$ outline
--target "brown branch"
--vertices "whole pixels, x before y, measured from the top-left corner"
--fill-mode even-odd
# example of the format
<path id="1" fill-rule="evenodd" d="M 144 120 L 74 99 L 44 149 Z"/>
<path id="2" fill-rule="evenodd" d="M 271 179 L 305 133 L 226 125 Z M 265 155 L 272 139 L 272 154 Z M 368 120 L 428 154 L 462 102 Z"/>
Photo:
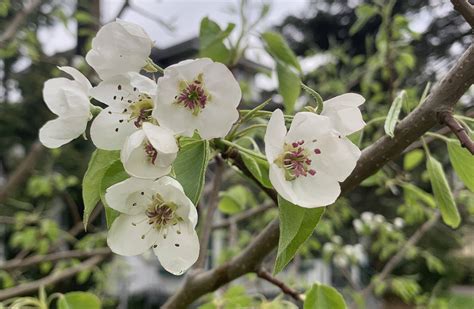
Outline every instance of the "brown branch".
<path id="1" fill-rule="evenodd" d="M 263 205 L 259 207 L 252 208 L 240 213 L 212 226 L 213 230 L 226 228 L 230 226 L 231 224 L 246 220 L 266 211 L 270 209 L 275 207 L 275 204 L 272 202 Z"/>
<path id="2" fill-rule="evenodd" d="M 46 255 L 38 255 L 23 259 L 24 260 L 15 260 L 7 261 L 2 265 L 0 265 L 0 270 L 4 270 L 8 271 L 19 268 L 24 268 L 44 262 L 52 262 L 65 259 L 76 258 L 86 258 L 98 255 L 107 255 L 111 253 L 110 248 L 99 248 L 88 251 L 82 250 L 75 250 L 65 251 L 53 253 Z"/>
<path id="3" fill-rule="evenodd" d="M 468 2 L 470 1 L 468 0 L 451 0 L 452 3 L 455 10 L 459 12 L 470 25 L 472 29 L 473 27 L 474 29 L 474 6 Z"/>
<path id="4" fill-rule="evenodd" d="M 49 285 L 54 284 L 72 277 L 78 273 L 84 270 L 91 268 L 95 266 L 105 259 L 105 255 L 98 255 L 100 256 L 95 256 L 79 264 L 59 272 L 53 273 L 41 279 L 34 281 L 22 284 L 18 286 L 6 289 L 0 290 L 0 301 L 15 297 L 29 294 L 37 291 L 40 287 Z"/>
<path id="5" fill-rule="evenodd" d="M 0 191 L 0 204 L 6 201 L 7 198 L 24 182 L 35 167 L 42 155 L 45 149 L 38 140 L 32 145 L 28 154 L 14 171 L 8 179 L 7 183 L 5 185 Z"/>
<path id="6" fill-rule="evenodd" d="M 466 148 L 474 156 L 474 142 L 473 142 L 463 126 L 461 126 L 458 122 L 453 116 L 452 112 L 448 111 L 443 111 L 439 113 L 439 121 L 447 126 L 456 136 L 460 142 L 462 147 Z"/>
<path id="7" fill-rule="evenodd" d="M 206 263 L 209 243 L 210 238 L 212 230 L 212 223 L 214 215 L 218 205 L 218 196 L 222 181 L 222 177 L 224 170 L 225 165 L 221 157 L 218 154 L 216 157 L 216 166 L 215 173 L 213 178 L 213 182 L 212 189 L 209 195 L 206 212 L 206 215 L 204 219 L 201 223 L 202 229 L 200 240 L 200 251 L 198 259 L 194 267 L 197 268 L 204 268 Z"/>
<path id="8" fill-rule="evenodd" d="M 357 186 L 365 179 L 376 172 L 384 165 L 401 154 L 403 150 L 416 140 L 437 123 L 437 113 L 452 108 L 463 94 L 467 91 L 474 81 L 474 45 L 471 45 L 461 57 L 456 64 L 436 86 L 424 103 L 412 112 L 399 123 L 395 131 L 395 136 L 391 138 L 385 135 L 363 151 L 356 167 L 351 175 L 340 185 L 344 195 Z M 238 255 L 228 262 L 206 272 L 201 271 L 190 273 L 182 286 L 166 303 L 162 308 L 185 308 L 201 296 L 207 293 L 214 291 L 223 285 L 243 275 L 254 271 L 266 256 L 271 253 L 278 243 L 279 229 L 279 220 L 274 220 Z M 236 164 L 242 163 L 239 156 L 233 155 Z M 267 190 L 270 196 L 276 198 L 276 193 L 272 190 Z"/>
<path id="9" fill-rule="evenodd" d="M 290 296 L 297 301 L 300 302 L 302 301 L 301 294 L 297 291 L 288 286 L 282 281 L 273 276 L 267 271 L 263 269 L 260 269 L 255 272 L 259 278 L 263 279 L 272 284 L 278 287 L 284 293 Z"/>
<path id="10" fill-rule="evenodd" d="M 424 223 L 407 241 L 399 251 L 386 263 L 384 267 L 380 273 L 377 277 L 377 280 L 373 280 L 362 292 L 363 297 L 367 297 L 372 291 L 376 287 L 377 282 L 385 280 L 390 273 L 398 266 L 405 256 L 408 250 L 418 243 L 423 236 L 437 223 L 440 217 L 440 212 L 436 211 L 432 218 Z"/>
<path id="11" fill-rule="evenodd" d="M 4 32 L 0 36 L 0 48 L 4 47 L 6 42 L 12 39 L 18 30 L 18 29 L 28 16 L 41 4 L 41 0 L 31 0 L 28 4 L 24 6 L 22 10 L 17 13 L 11 22 L 7 23 L 8 25 Z"/>

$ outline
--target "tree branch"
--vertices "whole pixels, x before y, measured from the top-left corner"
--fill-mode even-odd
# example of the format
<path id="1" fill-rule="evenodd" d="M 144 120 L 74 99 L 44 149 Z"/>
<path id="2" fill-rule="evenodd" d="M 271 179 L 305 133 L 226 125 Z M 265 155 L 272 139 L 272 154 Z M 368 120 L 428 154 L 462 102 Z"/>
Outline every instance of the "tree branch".
<path id="1" fill-rule="evenodd" d="M 290 296 L 295 300 L 298 302 L 302 302 L 301 294 L 297 291 L 288 286 L 282 281 L 273 276 L 267 271 L 263 269 L 258 269 L 256 273 L 258 277 L 265 280 L 281 289 L 282 292 Z"/>
<path id="2" fill-rule="evenodd" d="M 238 214 L 229 218 L 221 223 L 215 224 L 212 227 L 213 230 L 226 228 L 230 226 L 231 224 L 240 222 L 253 217 L 270 209 L 275 207 L 275 204 L 272 202 L 263 205 L 259 207 L 252 208 Z"/>
<path id="3" fill-rule="evenodd" d="M 442 124 L 444 124 L 454 133 L 461 143 L 461 146 L 465 148 L 474 156 L 474 143 L 469 136 L 466 131 L 464 127 L 462 127 L 454 117 L 452 113 L 448 111 L 444 111 L 439 113 L 439 119 Z"/>
<path id="4" fill-rule="evenodd" d="M 84 270 L 91 268 L 95 266 L 105 259 L 105 255 L 98 255 L 100 256 L 95 256 L 77 265 L 56 273 L 53 273 L 41 279 L 34 281 L 22 284 L 18 286 L 6 289 L 0 290 L 0 301 L 15 297 L 29 294 L 36 291 L 41 287 L 53 284 L 69 278 Z"/>
<path id="5" fill-rule="evenodd" d="M 474 29 L 474 6 L 469 3 L 469 0 L 451 0 L 455 10 L 459 12 L 470 25 L 472 29 L 473 27 Z"/>
<path id="6" fill-rule="evenodd" d="M 474 45 L 471 45 L 461 57 L 456 64 L 436 86 L 423 104 L 419 106 L 404 119 L 399 124 L 396 128 L 394 138 L 385 136 L 364 150 L 353 172 L 340 186 L 344 194 L 355 188 L 358 184 L 381 168 L 386 163 L 400 155 L 404 149 L 416 140 L 437 123 L 437 114 L 442 111 L 451 110 L 462 95 L 467 91 L 474 81 Z M 221 286 L 247 273 L 254 271 L 261 262 L 278 244 L 279 228 L 279 220 L 274 220 L 238 255 L 228 262 L 206 272 L 196 272 L 190 273 L 182 286 L 166 303 L 162 308 L 185 308 L 201 296 L 217 289 Z M 238 164 L 242 163 L 239 156 L 234 155 L 234 162 Z M 265 191 L 276 199 L 276 193 L 272 190 Z"/>
<path id="7" fill-rule="evenodd" d="M 28 4 L 24 6 L 22 10 L 18 12 L 12 20 L 8 25 L 4 32 L 0 36 L 0 48 L 4 47 L 7 41 L 11 40 L 17 31 L 20 26 L 25 20 L 28 16 L 30 14 L 41 4 L 41 0 L 31 0 Z"/>

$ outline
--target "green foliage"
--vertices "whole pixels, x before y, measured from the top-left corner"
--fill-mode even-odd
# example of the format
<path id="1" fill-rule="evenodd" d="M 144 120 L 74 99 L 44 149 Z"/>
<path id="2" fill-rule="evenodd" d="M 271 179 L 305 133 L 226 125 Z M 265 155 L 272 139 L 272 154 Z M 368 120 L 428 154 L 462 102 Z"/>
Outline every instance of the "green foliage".
<path id="1" fill-rule="evenodd" d="M 447 144 L 447 147 L 451 163 L 455 171 L 458 176 L 464 183 L 468 189 L 472 192 L 474 192 L 474 156 L 466 149 L 462 147 L 458 141 L 454 140 L 450 140 Z"/>
<path id="2" fill-rule="evenodd" d="M 57 305 L 58 309 L 82 309 L 86 308 L 91 309 L 101 309 L 101 302 L 99 298 L 92 293 L 84 292 L 71 292 L 63 295 L 58 299 Z"/>
<path id="3" fill-rule="evenodd" d="M 253 196 L 251 192 L 245 187 L 241 185 L 236 185 L 224 192 L 221 192 L 220 196 L 221 198 L 218 207 L 221 212 L 230 215 L 240 212 L 248 207 L 249 204 L 253 204 L 252 201 Z"/>
<path id="4" fill-rule="evenodd" d="M 104 174 L 101 182 L 100 183 L 100 197 L 101 201 L 104 206 L 105 210 L 107 226 L 109 229 L 115 219 L 119 214 L 117 211 L 109 207 L 106 202 L 105 197 L 106 190 L 111 186 L 128 178 L 130 178 L 124 169 L 122 163 L 119 159 L 109 166 Z"/>
<path id="5" fill-rule="evenodd" d="M 298 74 L 296 73 L 287 65 L 278 61 L 277 62 L 277 67 L 276 67 L 279 84 L 278 86 L 279 92 L 283 98 L 286 113 L 292 113 L 294 110 L 294 106 L 298 97 L 299 97 L 301 90 L 300 83 L 301 85 L 301 80 Z"/>
<path id="6" fill-rule="evenodd" d="M 214 298 L 213 300 L 198 307 L 200 309 L 215 309 L 222 308 L 226 309 L 241 308 L 249 308 L 258 303 L 251 297 L 247 295 L 245 287 L 238 285 L 232 285 L 225 292 L 222 296 L 218 298 Z"/>
<path id="7" fill-rule="evenodd" d="M 210 156 L 209 143 L 208 141 L 194 138 L 182 138 L 180 141 L 180 150 L 174 163 L 173 168 L 176 175 L 176 178 L 183 187 L 184 191 L 189 199 L 190 199 L 196 206 L 200 199 L 204 185 L 205 179 L 205 175 Z"/>
<path id="8" fill-rule="evenodd" d="M 247 168 L 250 172 L 263 186 L 269 188 L 273 188 L 269 179 L 269 166 L 268 161 L 262 159 L 245 153 L 241 153 L 242 160 Z"/>
<path id="9" fill-rule="evenodd" d="M 279 273 L 290 261 L 295 255 L 299 248 L 312 234 L 317 225 L 320 220 L 325 208 L 321 207 L 312 209 L 299 207 L 289 202 L 278 196 L 280 223 L 280 232 L 277 256 L 274 268 L 274 274 Z"/>
<path id="10" fill-rule="evenodd" d="M 427 161 L 427 168 L 429 175 L 436 202 L 441 212 L 442 217 L 444 222 L 448 225 L 454 228 L 458 227 L 461 221 L 461 219 L 457 208 L 450 188 L 443 170 L 441 163 L 431 156 L 428 156 Z"/>
<path id="11" fill-rule="evenodd" d="M 231 55 L 231 51 L 225 46 L 224 41 L 230 34 L 235 27 L 235 24 L 229 24 L 225 30 L 221 30 L 218 24 L 207 17 L 204 17 L 201 22 L 199 35 L 200 45 L 199 57 L 210 57 L 213 61 L 217 61 L 226 64 L 230 62 Z"/>
<path id="12" fill-rule="evenodd" d="M 390 284 L 391 290 L 397 295 L 401 297 L 404 302 L 408 303 L 414 301 L 416 296 L 421 292 L 421 288 L 417 282 L 413 279 L 406 277 L 395 277 L 391 279 Z"/>
<path id="13" fill-rule="evenodd" d="M 407 99 L 406 91 L 402 90 L 400 93 L 394 100 L 387 115 L 387 117 L 385 121 L 384 128 L 386 134 L 393 138 L 394 137 L 394 133 L 395 127 L 398 121 L 402 106 L 404 105 Z"/>
<path id="14" fill-rule="evenodd" d="M 357 18 L 356 22 L 352 25 L 349 31 L 350 35 L 354 35 L 361 30 L 370 19 L 374 16 L 379 13 L 379 11 L 377 7 L 373 5 L 364 3 L 356 7 L 356 14 Z"/>
<path id="15" fill-rule="evenodd" d="M 417 167 L 423 161 L 424 157 L 424 152 L 420 149 L 416 149 L 411 151 L 404 156 L 403 167 L 405 171 L 410 171 Z"/>
<path id="16" fill-rule="evenodd" d="M 307 293 L 304 304 L 304 309 L 342 309 L 347 308 L 346 304 L 343 298 L 339 292 L 335 288 L 325 285 L 315 283 Z"/>
<path id="17" fill-rule="evenodd" d="M 261 35 L 263 39 L 266 44 L 267 51 L 277 60 L 283 63 L 293 67 L 301 73 L 301 67 L 294 53 L 288 45 L 284 38 L 279 34 L 275 32 L 266 32 Z"/>

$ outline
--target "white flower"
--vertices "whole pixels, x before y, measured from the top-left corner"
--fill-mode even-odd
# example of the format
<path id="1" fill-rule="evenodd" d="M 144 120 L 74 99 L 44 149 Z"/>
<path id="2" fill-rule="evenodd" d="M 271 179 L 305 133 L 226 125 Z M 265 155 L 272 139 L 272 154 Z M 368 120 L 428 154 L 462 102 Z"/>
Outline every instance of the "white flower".
<path id="1" fill-rule="evenodd" d="M 333 126 L 338 132 L 344 136 L 346 136 L 359 130 L 365 126 L 365 122 L 363 120 L 362 115 L 358 107 L 364 103 L 365 99 L 361 95 L 353 93 L 346 93 L 323 102 L 323 108 L 321 115 L 329 117 Z"/>
<path id="2" fill-rule="evenodd" d="M 332 243 L 325 243 L 323 247 L 323 252 L 326 254 L 330 254 L 334 251 L 335 247 Z"/>
<path id="3" fill-rule="evenodd" d="M 374 220 L 377 224 L 381 224 L 385 222 L 385 217 L 379 214 L 377 214 L 374 216 Z"/>
<path id="4" fill-rule="evenodd" d="M 340 268 L 345 268 L 349 265 L 349 261 L 348 257 L 340 254 L 336 254 L 334 257 L 333 261 L 336 266 Z"/>
<path id="5" fill-rule="evenodd" d="M 353 220 L 353 225 L 356 231 L 356 232 L 360 234 L 363 230 L 364 227 L 362 221 L 360 219 L 357 219 Z"/>
<path id="6" fill-rule="evenodd" d="M 155 181 L 134 178 L 130 178 L 108 188 L 105 196 L 108 206 L 120 212 L 120 216 L 114 221 L 108 233 L 107 242 L 112 251 L 117 254 L 127 256 L 139 255 L 152 248 L 164 268 L 171 273 L 179 276 L 195 263 L 199 254 L 199 241 L 195 229 L 197 222 L 197 211 L 192 202 L 186 197 L 180 184 L 172 178 L 165 176 Z"/>
<path id="7" fill-rule="evenodd" d="M 372 221 L 374 216 L 372 212 L 363 212 L 361 215 L 361 219 L 366 223 L 368 223 Z"/>
<path id="8" fill-rule="evenodd" d="M 353 170 L 360 155 L 360 150 L 332 127 L 329 118 L 309 112 L 301 112 L 296 114 L 288 132 L 285 126 L 283 114 L 281 110 L 274 111 L 268 124 L 265 136 L 265 152 L 270 165 L 270 181 L 280 195 L 287 200 L 302 207 L 312 208 L 333 204 L 340 194 L 340 182 L 347 178 Z"/>
<path id="9" fill-rule="evenodd" d="M 175 138 L 172 132 L 167 129 L 149 123 L 143 123 L 142 130 L 137 131 L 127 138 L 121 151 L 121 160 L 126 171 L 129 175 L 140 178 L 154 179 L 169 174 L 171 170 L 171 165 L 176 157 L 179 149 Z"/>
<path id="10" fill-rule="evenodd" d="M 109 106 L 101 111 L 92 123 L 90 131 L 92 141 L 97 148 L 108 150 L 117 150 L 121 149 L 126 138 L 139 129 L 143 123 L 151 119 L 151 112 L 153 108 L 153 97 L 156 93 L 156 83 L 152 80 L 138 73 L 132 72 L 124 74 L 116 75 L 103 81 L 97 86 L 90 90 L 90 95 Z"/>
<path id="11" fill-rule="evenodd" d="M 401 229 L 404 227 L 405 223 L 403 219 L 399 217 L 398 217 L 394 219 L 394 224 L 396 228 Z"/>
<path id="12" fill-rule="evenodd" d="M 342 243 L 342 237 L 338 235 L 335 235 L 331 237 L 331 241 L 336 244 L 341 245 Z"/>
<path id="13" fill-rule="evenodd" d="M 96 71 L 101 79 L 106 79 L 118 74 L 130 72 L 139 72 L 141 68 L 145 66 L 148 56 L 150 55 L 153 42 L 142 28 L 138 25 L 118 19 L 102 27 L 92 41 L 92 49 L 87 53 L 86 58 L 87 63 Z"/>
<path id="14" fill-rule="evenodd" d="M 84 75 L 74 68 L 70 67 L 57 67 L 61 70 L 72 76 L 73 80 L 61 77 L 50 79 L 45 82 L 43 90 L 43 98 L 46 104 L 51 111 L 59 117 L 48 122 L 39 130 L 39 138 L 42 144 L 49 148 L 57 148 L 82 135 L 91 116 L 90 109 L 90 103 L 88 93 L 91 87 L 90 83 Z"/>
<path id="15" fill-rule="evenodd" d="M 225 65 L 213 61 L 207 58 L 192 60 L 187 60 L 168 67 L 164 71 L 164 76 L 158 79 L 158 87 L 155 107 L 152 116 L 157 119 L 160 125 L 166 127 L 179 134 L 186 136 L 192 136 L 196 129 L 203 139 L 211 139 L 225 136 L 239 117 L 237 107 L 241 99 L 241 91 L 238 83 Z"/>

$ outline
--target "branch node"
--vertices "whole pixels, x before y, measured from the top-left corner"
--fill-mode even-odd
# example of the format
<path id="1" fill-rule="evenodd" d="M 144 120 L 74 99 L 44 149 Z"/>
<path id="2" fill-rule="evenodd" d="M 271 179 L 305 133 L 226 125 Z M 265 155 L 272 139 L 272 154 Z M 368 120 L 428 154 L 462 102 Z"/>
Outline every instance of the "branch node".
<path id="1" fill-rule="evenodd" d="M 452 112 L 448 111 L 443 111 L 438 113 L 438 118 L 441 124 L 446 125 L 456 136 L 460 142 L 462 147 L 467 149 L 470 153 L 474 155 L 474 142 L 473 142 L 463 126 L 454 118 Z"/>

